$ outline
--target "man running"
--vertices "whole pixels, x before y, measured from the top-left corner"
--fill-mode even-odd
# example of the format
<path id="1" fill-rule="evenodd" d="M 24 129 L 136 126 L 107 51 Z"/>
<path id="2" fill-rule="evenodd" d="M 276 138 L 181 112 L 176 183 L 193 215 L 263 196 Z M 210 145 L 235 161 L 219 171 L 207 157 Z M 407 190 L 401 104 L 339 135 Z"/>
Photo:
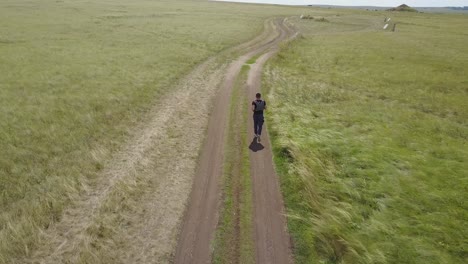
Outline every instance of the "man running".
<path id="1" fill-rule="evenodd" d="M 256 94 L 256 98 L 257 99 L 252 102 L 252 106 L 254 125 L 254 133 L 257 139 L 259 143 L 262 130 L 262 126 L 264 122 L 264 117 L 263 113 L 266 109 L 266 103 L 265 101 L 261 99 L 261 95 L 262 94 L 258 93 Z"/>

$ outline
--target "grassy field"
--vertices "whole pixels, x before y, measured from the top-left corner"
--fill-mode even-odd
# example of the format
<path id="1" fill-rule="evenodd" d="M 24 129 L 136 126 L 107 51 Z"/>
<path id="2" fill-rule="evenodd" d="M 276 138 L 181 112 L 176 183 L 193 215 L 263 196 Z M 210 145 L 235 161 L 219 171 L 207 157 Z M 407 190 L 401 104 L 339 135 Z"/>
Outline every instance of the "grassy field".
<path id="1" fill-rule="evenodd" d="M 64 208 L 99 177 L 107 162 L 132 132 L 132 128 L 145 120 L 145 113 L 165 95 L 169 95 L 175 82 L 201 61 L 227 48 L 250 39 L 263 29 L 263 21 L 268 17 L 280 14 L 295 14 L 297 9 L 270 7 L 260 9 L 245 5 L 202 1 L 129 1 L 125 0 L 109 1 L 7 1 L 0 2 L 0 150 L 0 263 L 6 263 L 10 258 L 27 254 L 35 248 L 40 230 L 59 220 Z"/>
<path id="2" fill-rule="evenodd" d="M 280 171 L 283 190 L 289 215 L 289 227 L 294 238 L 297 263 L 465 263 L 468 259 L 468 206 L 466 202 L 468 187 L 468 104 L 468 31 L 466 27 L 468 16 L 461 15 L 411 14 L 334 10 L 335 14 L 326 16 L 327 23 L 314 20 L 295 20 L 296 24 L 303 33 L 303 38 L 284 48 L 269 65 L 264 76 L 270 108 L 267 122 L 273 137 L 277 167 Z M 382 30 L 384 17 L 391 17 L 397 24 L 396 33 Z"/>
<path id="3" fill-rule="evenodd" d="M 305 37 L 284 48 L 266 72 L 265 81 L 270 92 L 269 103 L 272 114 L 266 118 L 273 133 L 278 168 L 282 174 L 282 185 L 290 217 L 289 226 L 294 235 L 298 263 L 463 263 L 468 257 L 468 228 L 464 220 L 468 218 L 466 201 L 468 167 L 467 154 L 468 32 L 464 27 L 468 19 L 462 15 L 394 14 L 375 12 L 278 7 L 182 0 L 172 1 L 119 0 L 115 1 L 46 1 L 5 0 L 0 3 L 0 202 L 0 264 L 29 253 L 35 248 L 40 231 L 60 220 L 63 210 L 99 177 L 106 164 L 133 132 L 132 128 L 145 121 L 146 112 L 164 96 L 169 95 L 177 80 L 205 59 L 236 44 L 246 41 L 262 30 L 264 20 L 270 16 L 309 14 L 318 18 L 313 20 L 293 20 Z M 248 237 L 251 231 L 248 177 L 242 177 L 233 185 L 227 180 L 224 219 L 226 233 L 219 236 L 230 237 L 233 210 L 245 210 L 239 220 L 242 238 Z M 242 263 L 253 262 L 252 244 L 236 241 Z M 396 33 L 381 31 L 385 15 L 398 23 Z M 229 257 L 229 243 L 215 249 L 219 263 Z M 236 175 L 247 175 L 245 153 L 231 152 L 244 165 Z M 232 205 L 228 199 L 237 193 L 231 186 L 242 186 L 244 191 Z M 245 135 L 241 133 L 235 136 L 244 143 Z"/>

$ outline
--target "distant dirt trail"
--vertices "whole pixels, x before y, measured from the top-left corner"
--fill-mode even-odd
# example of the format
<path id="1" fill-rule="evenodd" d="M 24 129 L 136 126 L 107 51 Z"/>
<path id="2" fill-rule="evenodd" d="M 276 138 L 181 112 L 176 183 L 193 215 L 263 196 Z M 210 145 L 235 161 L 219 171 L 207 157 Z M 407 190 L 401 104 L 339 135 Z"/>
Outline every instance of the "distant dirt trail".
<path id="1" fill-rule="evenodd" d="M 261 67 L 266 60 L 274 54 L 281 42 L 288 39 L 294 34 L 292 30 L 286 27 L 284 19 L 275 19 L 263 40 L 245 48 L 245 53 L 228 66 L 222 88 L 216 99 L 208 127 L 207 139 L 203 148 L 190 199 L 190 203 L 185 216 L 174 261 L 178 263 L 210 263 L 212 250 L 211 243 L 214 237 L 214 233 L 218 220 L 218 212 L 220 204 L 220 182 L 224 157 L 225 139 L 231 91 L 242 66 L 252 57 L 267 52 L 261 59 L 263 63 L 256 63 L 250 76 L 253 76 L 251 90 L 252 92 L 259 87 Z M 279 190 L 277 177 L 275 175 L 271 155 L 269 148 L 250 159 L 253 163 L 252 174 L 254 181 L 254 192 L 261 192 L 261 194 L 254 194 L 256 231 L 257 263 L 291 263 L 290 244 L 290 239 L 287 233 L 281 194 Z M 265 174 L 269 182 L 265 183 Z M 263 183 L 266 187 L 259 187 Z M 263 206 L 264 210 L 257 209 Z M 265 138 L 267 143 L 269 138 Z"/>

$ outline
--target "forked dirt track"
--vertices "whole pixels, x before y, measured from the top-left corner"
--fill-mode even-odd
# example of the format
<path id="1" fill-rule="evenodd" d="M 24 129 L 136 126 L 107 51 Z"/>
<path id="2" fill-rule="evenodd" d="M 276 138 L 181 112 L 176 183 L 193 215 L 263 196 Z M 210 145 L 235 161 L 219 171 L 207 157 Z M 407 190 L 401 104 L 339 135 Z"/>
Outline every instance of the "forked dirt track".
<path id="1" fill-rule="evenodd" d="M 242 66 L 251 58 L 258 55 L 264 54 L 252 68 L 249 74 L 249 95 L 255 94 L 260 87 L 262 65 L 277 51 L 280 43 L 295 36 L 295 32 L 284 24 L 286 19 L 275 19 L 272 25 L 274 31 L 268 30 L 270 36 L 245 50 L 245 54 L 241 56 L 229 65 L 226 72 L 223 85 L 216 99 L 209 123 L 206 141 L 202 149 L 199 166 L 195 175 L 189 206 L 186 212 L 175 256 L 174 263 L 211 263 L 212 243 L 217 223 L 220 204 L 220 184 L 223 166 L 227 121 L 231 91 Z M 251 154 L 253 188 L 254 192 L 256 263 L 292 263 L 290 238 L 287 232 L 282 198 L 278 183 L 278 178 L 274 171 L 271 151 L 268 141 L 268 137 L 264 137 L 265 147 L 263 151 Z M 249 128 L 252 132 L 252 125 L 249 121 Z"/>
<path id="2" fill-rule="evenodd" d="M 251 57 L 264 53 L 272 55 L 275 48 L 294 33 L 284 25 L 283 18 L 265 22 L 265 31 L 254 40 L 225 51 L 199 65 L 190 73 L 175 84 L 170 94 L 158 100 L 144 118 L 145 122 L 132 129 L 126 143 L 104 166 L 97 178 L 83 184 L 82 192 L 70 198 L 73 202 L 65 209 L 61 219 L 40 232 L 36 247 L 29 249 L 26 255 L 18 259 L 11 259 L 11 263 L 205 263 L 211 260 L 211 249 L 210 245 L 217 222 L 220 199 L 220 184 L 230 97 L 234 82 L 243 64 Z M 268 226 L 265 233 L 257 227 L 257 263 L 265 263 L 274 258 L 281 260 L 289 258 L 289 241 L 285 229 L 280 192 L 266 194 L 266 202 L 275 201 L 267 207 L 275 211 L 268 216 L 255 209 L 256 219 L 272 218 L 264 222 Z M 230 57 L 235 53 L 244 54 L 228 65 L 223 61 L 225 56 Z M 104 156 L 103 151 L 98 147 L 92 151 L 97 160 Z M 272 167 L 271 152 L 269 156 L 262 156 L 266 164 Z M 260 198 L 255 198 L 255 203 L 260 202 Z M 270 188 L 259 191 L 270 192 Z M 256 64 L 259 72 L 261 66 Z M 255 169 L 253 176 L 257 178 Z M 261 60 L 266 60 L 265 54 Z M 255 184 L 261 184 L 254 179 Z"/>

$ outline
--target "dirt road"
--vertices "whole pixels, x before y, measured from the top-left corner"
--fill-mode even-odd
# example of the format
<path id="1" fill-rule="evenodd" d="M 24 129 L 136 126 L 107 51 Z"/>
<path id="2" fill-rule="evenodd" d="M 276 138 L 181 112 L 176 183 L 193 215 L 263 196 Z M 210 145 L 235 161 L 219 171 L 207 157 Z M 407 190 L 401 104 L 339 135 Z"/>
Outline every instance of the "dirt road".
<path id="1" fill-rule="evenodd" d="M 252 134 L 252 138 L 251 149 L 260 151 L 250 151 L 251 175 L 253 183 L 255 240 L 256 250 L 256 263 L 276 263 L 281 264 L 292 263 L 290 237 L 286 228 L 286 219 L 284 215 L 284 206 L 279 184 L 279 179 L 275 172 L 270 142 L 266 126 L 264 126 L 260 143 L 253 136 L 253 121 L 249 118 L 247 127 Z M 261 91 L 261 75 L 263 66 L 269 58 L 273 56 L 277 50 L 273 49 L 260 57 L 250 69 L 247 83 L 248 89 L 248 98 L 254 99 L 256 93 Z M 295 36 L 292 30 L 283 28 L 285 36 L 291 37 Z"/>
<path id="2" fill-rule="evenodd" d="M 244 49 L 245 53 L 228 66 L 223 85 L 216 99 L 212 114 L 209 122 L 206 142 L 202 150 L 198 169 L 195 175 L 189 206 L 183 224 L 175 257 L 175 263 L 210 263 L 212 250 L 211 246 L 218 219 L 220 196 L 220 180 L 221 180 L 227 121 L 231 91 L 242 66 L 246 61 L 255 56 L 265 53 L 252 68 L 249 74 L 249 91 L 253 93 L 260 88 L 261 70 L 263 65 L 276 51 L 280 43 L 292 37 L 294 32 L 286 26 L 284 19 L 276 19 L 270 25 L 266 32 L 270 32 L 264 39 Z M 286 229 L 286 222 L 283 214 L 284 210 L 277 177 L 274 171 L 271 150 L 266 136 L 263 142 L 265 149 L 251 155 L 254 190 L 256 263 L 291 263 L 290 239 Z M 248 129 L 252 129 L 251 123 Z"/>

